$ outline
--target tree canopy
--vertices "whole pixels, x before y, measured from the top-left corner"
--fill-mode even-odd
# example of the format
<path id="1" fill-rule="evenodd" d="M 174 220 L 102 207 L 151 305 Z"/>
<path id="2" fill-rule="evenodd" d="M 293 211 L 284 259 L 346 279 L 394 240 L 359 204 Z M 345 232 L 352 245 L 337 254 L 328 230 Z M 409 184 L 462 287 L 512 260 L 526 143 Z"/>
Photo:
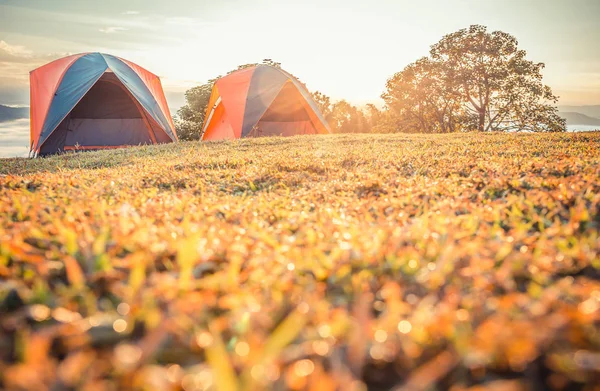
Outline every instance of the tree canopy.
<path id="1" fill-rule="evenodd" d="M 462 130 L 495 131 L 565 131 L 565 122 L 559 115 L 555 105 L 558 99 L 542 81 L 543 63 L 535 63 L 526 59 L 526 51 L 519 49 L 517 38 L 502 31 L 488 32 L 485 26 L 473 25 L 468 28 L 447 35 L 431 47 L 430 55 L 411 64 L 388 80 L 385 91 L 382 97 L 395 120 L 398 129 L 422 132 L 450 132 Z"/>

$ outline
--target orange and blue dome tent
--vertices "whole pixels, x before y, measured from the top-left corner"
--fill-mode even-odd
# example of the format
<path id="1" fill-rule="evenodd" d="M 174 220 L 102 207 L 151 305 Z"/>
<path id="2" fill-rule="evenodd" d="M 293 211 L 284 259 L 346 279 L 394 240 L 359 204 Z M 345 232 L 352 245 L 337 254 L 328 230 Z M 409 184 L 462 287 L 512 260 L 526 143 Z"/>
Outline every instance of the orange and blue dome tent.
<path id="1" fill-rule="evenodd" d="M 37 155 L 46 155 L 72 150 L 94 150 L 118 148 L 132 145 L 164 143 L 177 141 L 177 136 L 160 80 L 156 75 L 133 63 L 111 55 L 98 53 L 84 53 L 61 58 L 30 72 L 30 151 Z"/>
<path id="2" fill-rule="evenodd" d="M 304 134 L 323 134 L 330 133 L 330 128 L 312 97 L 300 82 L 290 74 L 278 68 L 266 65 L 259 65 L 239 70 L 217 80 L 213 87 L 203 126 L 202 140 L 235 139 L 245 137 L 274 136 L 290 136 Z"/>

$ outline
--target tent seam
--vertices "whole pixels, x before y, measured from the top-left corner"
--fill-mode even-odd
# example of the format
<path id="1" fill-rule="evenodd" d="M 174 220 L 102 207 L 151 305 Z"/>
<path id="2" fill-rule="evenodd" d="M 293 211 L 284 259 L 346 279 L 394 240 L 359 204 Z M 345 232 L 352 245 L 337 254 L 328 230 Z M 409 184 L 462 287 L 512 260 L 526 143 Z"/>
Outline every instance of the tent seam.
<path id="1" fill-rule="evenodd" d="M 44 144 L 49 138 L 56 130 L 64 120 L 87 94 L 91 89 L 98 81 L 106 71 L 108 68 L 108 63 L 106 68 L 99 76 L 90 87 L 77 101 L 74 105 L 61 119 L 56 127 L 52 130 L 40 145 L 38 138 L 38 145 L 35 149 L 39 152 Z M 84 56 L 82 56 L 70 65 L 72 66 Z M 60 84 L 59 84 L 55 92 L 59 90 Z M 50 102 L 53 103 L 54 99 Z M 45 125 L 45 119 L 43 123 Z M 66 75 L 66 70 L 65 73 Z M 62 84 L 62 79 L 61 82 Z M 47 118 L 47 113 L 46 116 Z M 42 128 L 43 130 L 43 125 Z M 41 137 L 41 132 L 40 135 Z"/>
<path id="2" fill-rule="evenodd" d="M 73 66 L 75 62 L 79 61 L 82 58 L 90 54 L 89 52 L 87 53 L 81 53 L 80 56 L 67 67 L 62 74 L 59 79 L 55 89 L 52 92 L 52 94 L 56 94 L 56 92 L 61 85 L 65 75 L 69 69 Z M 49 110 L 54 100 L 54 96 L 51 100 L 47 110 L 41 123 L 43 128 L 46 122 Z M 37 68 L 30 72 L 30 84 L 31 82 L 31 75 L 36 71 L 44 67 L 42 66 Z M 30 99 L 30 121 L 32 117 L 31 114 L 31 109 L 33 106 L 31 103 L 31 97 Z M 41 128 L 40 130 L 40 137 L 41 135 Z M 30 153 L 32 150 L 30 146 Z M 51 63 L 45 65 L 45 66 L 51 64 Z M 33 144 L 33 141 L 30 143 Z M 59 60 L 54 60 L 57 61 Z M 38 141 L 39 143 L 39 138 Z"/>
<path id="3" fill-rule="evenodd" d="M 122 63 L 135 74 L 138 76 L 144 85 L 149 91 L 152 98 L 156 104 L 159 108 L 164 117 L 165 115 L 160 107 L 160 105 L 148 87 L 134 69 L 130 67 L 127 63 L 120 58 L 115 56 L 111 56 L 118 60 Z M 144 109 L 147 113 L 147 110 L 135 95 L 129 88 L 121 79 L 118 74 L 111 69 L 124 86 L 127 88 L 138 102 Z M 173 141 L 178 141 L 177 137 L 173 134 L 173 135 L 169 134 L 166 129 L 162 129 L 165 134 Z M 152 116 L 152 114 L 148 113 L 162 128 L 164 128 L 164 125 L 159 123 L 161 122 Z M 106 54 L 101 53 L 101 57 L 102 56 L 106 63 L 106 57 L 103 56 Z M 169 125 L 169 131 L 174 131 L 174 129 L 171 130 Z M 167 120 L 167 124 L 169 121 L 165 116 L 165 120 Z M 107 61 L 107 66 L 109 67 Z"/>

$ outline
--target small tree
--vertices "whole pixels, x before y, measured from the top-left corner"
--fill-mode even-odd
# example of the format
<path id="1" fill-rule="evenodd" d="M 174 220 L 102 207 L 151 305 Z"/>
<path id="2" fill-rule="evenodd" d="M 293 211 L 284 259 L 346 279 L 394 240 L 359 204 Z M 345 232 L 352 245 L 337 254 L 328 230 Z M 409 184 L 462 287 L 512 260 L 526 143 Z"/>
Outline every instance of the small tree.
<path id="1" fill-rule="evenodd" d="M 344 100 L 340 100 L 332 105 L 332 118 L 331 125 L 335 133 L 356 133 L 361 132 L 362 128 L 363 128 L 364 116 L 356 107 Z"/>
<path id="2" fill-rule="evenodd" d="M 331 124 L 332 116 L 332 106 L 330 97 L 318 91 L 311 94 L 314 101 L 321 112 L 326 121 Z"/>
<path id="3" fill-rule="evenodd" d="M 380 126 L 384 118 L 388 114 L 381 111 L 373 104 L 368 104 L 362 109 L 352 105 L 348 102 L 344 100 L 332 102 L 330 97 L 318 91 L 311 93 L 314 101 L 326 120 L 329 124 L 333 133 L 357 133 L 380 132 L 389 132 L 389 127 L 387 121 L 385 129 Z"/>
<path id="4" fill-rule="evenodd" d="M 207 107 L 215 80 L 213 79 L 202 85 L 187 90 L 185 94 L 186 104 L 177 111 L 178 119 L 176 122 L 176 128 L 178 136 L 180 140 L 197 140 L 200 138 Z"/>

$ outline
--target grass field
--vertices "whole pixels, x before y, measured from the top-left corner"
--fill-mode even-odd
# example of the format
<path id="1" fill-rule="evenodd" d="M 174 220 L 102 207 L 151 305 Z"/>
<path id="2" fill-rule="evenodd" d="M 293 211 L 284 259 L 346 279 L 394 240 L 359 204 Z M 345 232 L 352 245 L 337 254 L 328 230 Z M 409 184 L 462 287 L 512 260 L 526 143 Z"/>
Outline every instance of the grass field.
<path id="1" fill-rule="evenodd" d="M 170 390 L 388 390 L 481 390 L 598 389 L 600 374 L 600 132 L 581 134 L 515 135 L 502 134 L 420 135 L 339 135 L 315 137 L 271 138 L 215 143 L 186 143 L 36 159 L 0 159 L 0 388 L 12 390 L 113 389 Z"/>

